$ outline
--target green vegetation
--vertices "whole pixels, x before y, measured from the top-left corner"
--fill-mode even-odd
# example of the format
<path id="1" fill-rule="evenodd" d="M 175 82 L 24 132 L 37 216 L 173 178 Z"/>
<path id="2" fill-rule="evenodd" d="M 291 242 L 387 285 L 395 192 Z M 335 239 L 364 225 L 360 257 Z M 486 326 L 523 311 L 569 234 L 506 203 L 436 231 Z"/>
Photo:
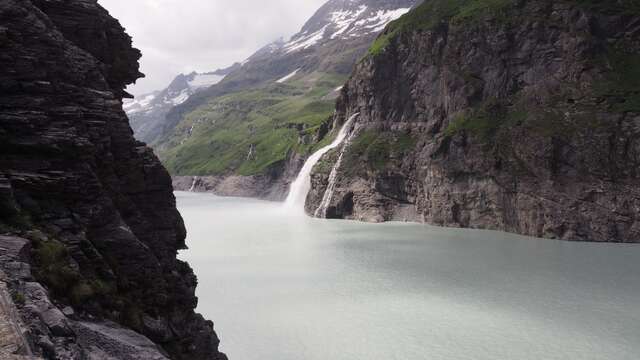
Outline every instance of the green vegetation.
<path id="1" fill-rule="evenodd" d="M 19 292 L 15 292 L 13 293 L 12 294 L 12 299 L 15 304 L 19 306 L 21 306 L 25 304 L 26 300 L 25 295 Z"/>
<path id="2" fill-rule="evenodd" d="M 82 304 L 96 295 L 93 288 L 90 285 L 83 281 L 82 281 L 72 286 L 69 295 L 70 301 L 71 299 L 72 304 Z"/>
<path id="3" fill-rule="evenodd" d="M 188 114 L 176 129 L 172 138 L 157 147 L 160 158 L 172 174 L 181 175 L 219 175 L 230 174 L 249 175 L 264 174 L 275 165 L 286 160 L 291 153 L 308 154 L 332 141 L 334 134 L 327 136 L 320 142 L 314 144 L 312 140 L 322 124 L 329 120 L 335 108 L 335 100 L 327 98 L 346 78 L 337 75 L 313 73 L 299 80 L 290 81 L 285 84 L 273 83 L 262 88 L 247 90 L 215 98 Z M 304 142 L 299 141 L 301 137 L 306 138 Z"/>
<path id="4" fill-rule="evenodd" d="M 387 28 L 376 40 L 369 49 L 369 54 L 374 56 L 380 54 L 390 43 L 394 38 L 403 33 L 424 30 L 431 30 L 444 23 L 461 24 L 467 25 L 488 15 L 498 20 L 505 21 L 513 20 L 513 17 L 507 16 L 505 10 L 519 2 L 513 0 L 431 0 L 425 2 L 407 14 L 390 24 Z M 573 0 L 577 5 L 605 13 L 640 14 L 640 0 L 619 0 L 613 1 L 591 0 Z"/>
<path id="5" fill-rule="evenodd" d="M 625 51 L 624 47 L 611 47 L 603 61 L 605 66 L 612 70 L 605 76 L 605 81 L 597 83 L 595 87 L 596 95 L 606 97 L 613 106 L 613 109 L 619 111 L 640 112 L 640 57 L 636 54 L 630 54 Z"/>
<path id="6" fill-rule="evenodd" d="M 77 271 L 73 270 L 69 265 L 69 259 L 66 247 L 62 243 L 51 240 L 52 241 L 36 242 L 35 244 L 34 255 L 37 265 L 36 277 L 47 285 L 55 292 L 61 294 L 65 294 L 80 281 L 80 276 Z"/>
<path id="7" fill-rule="evenodd" d="M 0 220 L 0 234 L 18 231 L 28 229 L 33 226 L 33 222 L 30 215 L 23 211 L 18 211 L 14 213 L 7 215 Z"/>
<path id="8" fill-rule="evenodd" d="M 356 173 L 362 170 L 366 170 L 365 166 L 373 170 L 382 170 L 386 168 L 390 160 L 401 158 L 408 152 L 414 149 L 416 144 L 416 139 L 408 133 L 404 133 L 393 131 L 387 131 L 381 132 L 371 129 L 363 132 L 356 137 L 346 151 L 344 158 L 344 168 L 347 173 Z"/>
<path id="9" fill-rule="evenodd" d="M 613 1 L 591 0 L 577 0 L 577 3 L 581 6 L 594 10 L 601 11 L 607 13 L 619 13 L 636 14 L 640 13 L 640 0 L 619 0 Z"/>
<path id="10" fill-rule="evenodd" d="M 432 0 L 425 2 L 407 14 L 389 24 L 387 28 L 382 35 L 377 38 L 369 49 L 369 53 L 375 56 L 382 52 L 390 43 L 392 39 L 403 33 L 422 30 L 430 30 L 435 28 L 439 25 L 451 21 L 455 23 L 472 21 L 479 18 L 485 14 L 497 14 L 513 3 L 513 0 Z"/>
<path id="11" fill-rule="evenodd" d="M 581 128 L 592 128 L 602 125 L 592 117 L 574 115 L 569 119 L 565 118 L 564 111 L 565 105 L 561 104 L 565 98 L 559 97 L 547 106 L 536 108 L 527 107 L 517 102 L 511 103 L 514 99 L 500 100 L 492 98 L 471 109 L 460 113 L 452 120 L 444 131 L 445 137 L 451 137 L 461 132 L 465 132 L 474 137 L 484 144 L 495 144 L 502 129 L 510 129 L 517 126 L 522 126 L 534 133 L 547 137 L 562 137 L 571 135 Z"/>
<path id="12" fill-rule="evenodd" d="M 338 158 L 338 149 L 332 149 L 323 156 L 314 167 L 312 172 L 314 173 L 329 174 L 333 168 Z"/>
<path id="13" fill-rule="evenodd" d="M 100 279 L 87 280 L 76 270 L 71 267 L 69 254 L 65 245 L 55 240 L 48 241 L 38 241 L 34 242 L 34 256 L 36 264 L 35 275 L 38 280 L 45 284 L 56 297 L 67 298 L 75 306 L 80 306 L 89 300 L 107 295 L 115 290 Z"/>
<path id="14" fill-rule="evenodd" d="M 127 301 L 126 306 L 123 306 L 121 315 L 120 316 L 120 320 L 127 326 L 135 330 L 140 331 L 143 329 L 143 318 L 144 312 L 135 304 L 128 302 Z"/>
<path id="15" fill-rule="evenodd" d="M 489 99 L 474 109 L 458 114 L 449 124 L 444 132 L 445 136 L 450 137 L 461 131 L 467 131 L 478 137 L 485 142 L 492 140 L 501 126 L 508 125 L 518 125 L 523 123 L 527 117 L 527 113 L 523 110 L 509 105 L 496 99 Z"/>

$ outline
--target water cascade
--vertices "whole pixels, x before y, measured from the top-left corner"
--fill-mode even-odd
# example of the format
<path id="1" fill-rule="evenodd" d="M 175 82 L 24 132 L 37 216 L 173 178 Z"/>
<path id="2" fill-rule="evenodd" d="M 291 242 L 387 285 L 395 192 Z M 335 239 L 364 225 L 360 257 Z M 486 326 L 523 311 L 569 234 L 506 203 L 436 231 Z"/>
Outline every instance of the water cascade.
<path id="1" fill-rule="evenodd" d="M 316 210 L 314 214 L 315 217 L 326 217 L 327 209 L 331 202 L 335 188 L 339 169 L 342 163 L 344 154 L 352 138 L 356 132 L 352 131 L 345 141 L 345 143 L 340 152 L 340 154 L 330 174 L 328 184 L 319 207 Z"/>
<path id="2" fill-rule="evenodd" d="M 194 192 L 195 188 L 198 178 L 197 176 L 194 176 L 192 184 L 189 190 L 189 192 Z"/>
<path id="3" fill-rule="evenodd" d="M 333 142 L 317 151 L 308 158 L 295 181 L 291 184 L 289 194 L 285 202 L 285 206 L 288 208 L 298 210 L 304 213 L 304 207 L 307 195 L 311 187 L 311 180 L 310 176 L 313 168 L 322 157 L 329 151 L 339 146 L 350 133 L 354 119 L 358 116 L 358 112 L 349 118 L 345 123 L 337 136 Z"/>

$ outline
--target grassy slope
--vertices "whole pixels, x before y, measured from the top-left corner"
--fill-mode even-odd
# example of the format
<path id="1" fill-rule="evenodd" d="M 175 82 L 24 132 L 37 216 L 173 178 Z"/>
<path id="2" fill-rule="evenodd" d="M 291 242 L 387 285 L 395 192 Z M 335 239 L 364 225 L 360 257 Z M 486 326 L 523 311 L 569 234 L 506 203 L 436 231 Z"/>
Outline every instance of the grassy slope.
<path id="1" fill-rule="evenodd" d="M 266 173 L 270 166 L 286 159 L 291 151 L 303 154 L 309 153 L 330 141 L 332 137 L 326 137 L 321 143 L 304 145 L 299 143 L 300 137 L 306 135 L 313 136 L 323 122 L 330 118 L 335 108 L 335 100 L 328 100 L 324 97 L 333 92 L 335 88 L 345 82 L 345 77 L 336 75 L 313 73 L 300 78 L 295 78 L 283 84 L 274 83 L 262 88 L 243 91 L 212 99 L 185 116 L 184 120 L 179 124 L 173 136 L 158 149 L 159 156 L 172 174 L 181 175 L 219 175 L 228 174 L 251 175 Z M 251 146 L 255 146 L 255 156 L 248 157 Z"/>

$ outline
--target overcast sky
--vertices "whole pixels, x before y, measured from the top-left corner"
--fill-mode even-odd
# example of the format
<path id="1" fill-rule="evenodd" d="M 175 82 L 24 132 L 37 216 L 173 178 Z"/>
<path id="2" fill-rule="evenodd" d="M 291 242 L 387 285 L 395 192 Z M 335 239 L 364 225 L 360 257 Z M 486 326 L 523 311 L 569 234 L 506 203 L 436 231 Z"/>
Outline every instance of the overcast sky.
<path id="1" fill-rule="evenodd" d="M 242 61 L 258 49 L 282 36 L 286 38 L 297 32 L 305 22 L 326 0 L 99 0 L 100 4 L 119 20 L 133 38 L 134 46 L 142 51 L 141 70 L 147 75 L 128 90 L 137 95 L 165 88 L 177 73 L 188 73 L 192 71 L 209 71 L 228 66 L 237 61 Z"/>

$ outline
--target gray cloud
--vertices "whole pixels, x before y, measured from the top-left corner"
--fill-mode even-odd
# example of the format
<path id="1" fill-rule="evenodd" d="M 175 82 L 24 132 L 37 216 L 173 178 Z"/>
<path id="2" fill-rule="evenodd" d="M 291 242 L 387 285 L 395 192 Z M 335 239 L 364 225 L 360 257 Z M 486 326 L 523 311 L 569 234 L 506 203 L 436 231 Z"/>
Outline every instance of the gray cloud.
<path id="1" fill-rule="evenodd" d="M 326 0 L 127 0 L 99 0 L 100 4 L 119 20 L 133 38 L 134 46 L 142 50 L 141 71 L 147 75 L 128 89 L 134 94 L 140 94 L 163 88 L 179 73 L 195 71 L 209 71 L 230 65 L 234 62 L 244 60 L 256 50 L 281 36 L 287 37 L 297 32 L 304 23 Z"/>

